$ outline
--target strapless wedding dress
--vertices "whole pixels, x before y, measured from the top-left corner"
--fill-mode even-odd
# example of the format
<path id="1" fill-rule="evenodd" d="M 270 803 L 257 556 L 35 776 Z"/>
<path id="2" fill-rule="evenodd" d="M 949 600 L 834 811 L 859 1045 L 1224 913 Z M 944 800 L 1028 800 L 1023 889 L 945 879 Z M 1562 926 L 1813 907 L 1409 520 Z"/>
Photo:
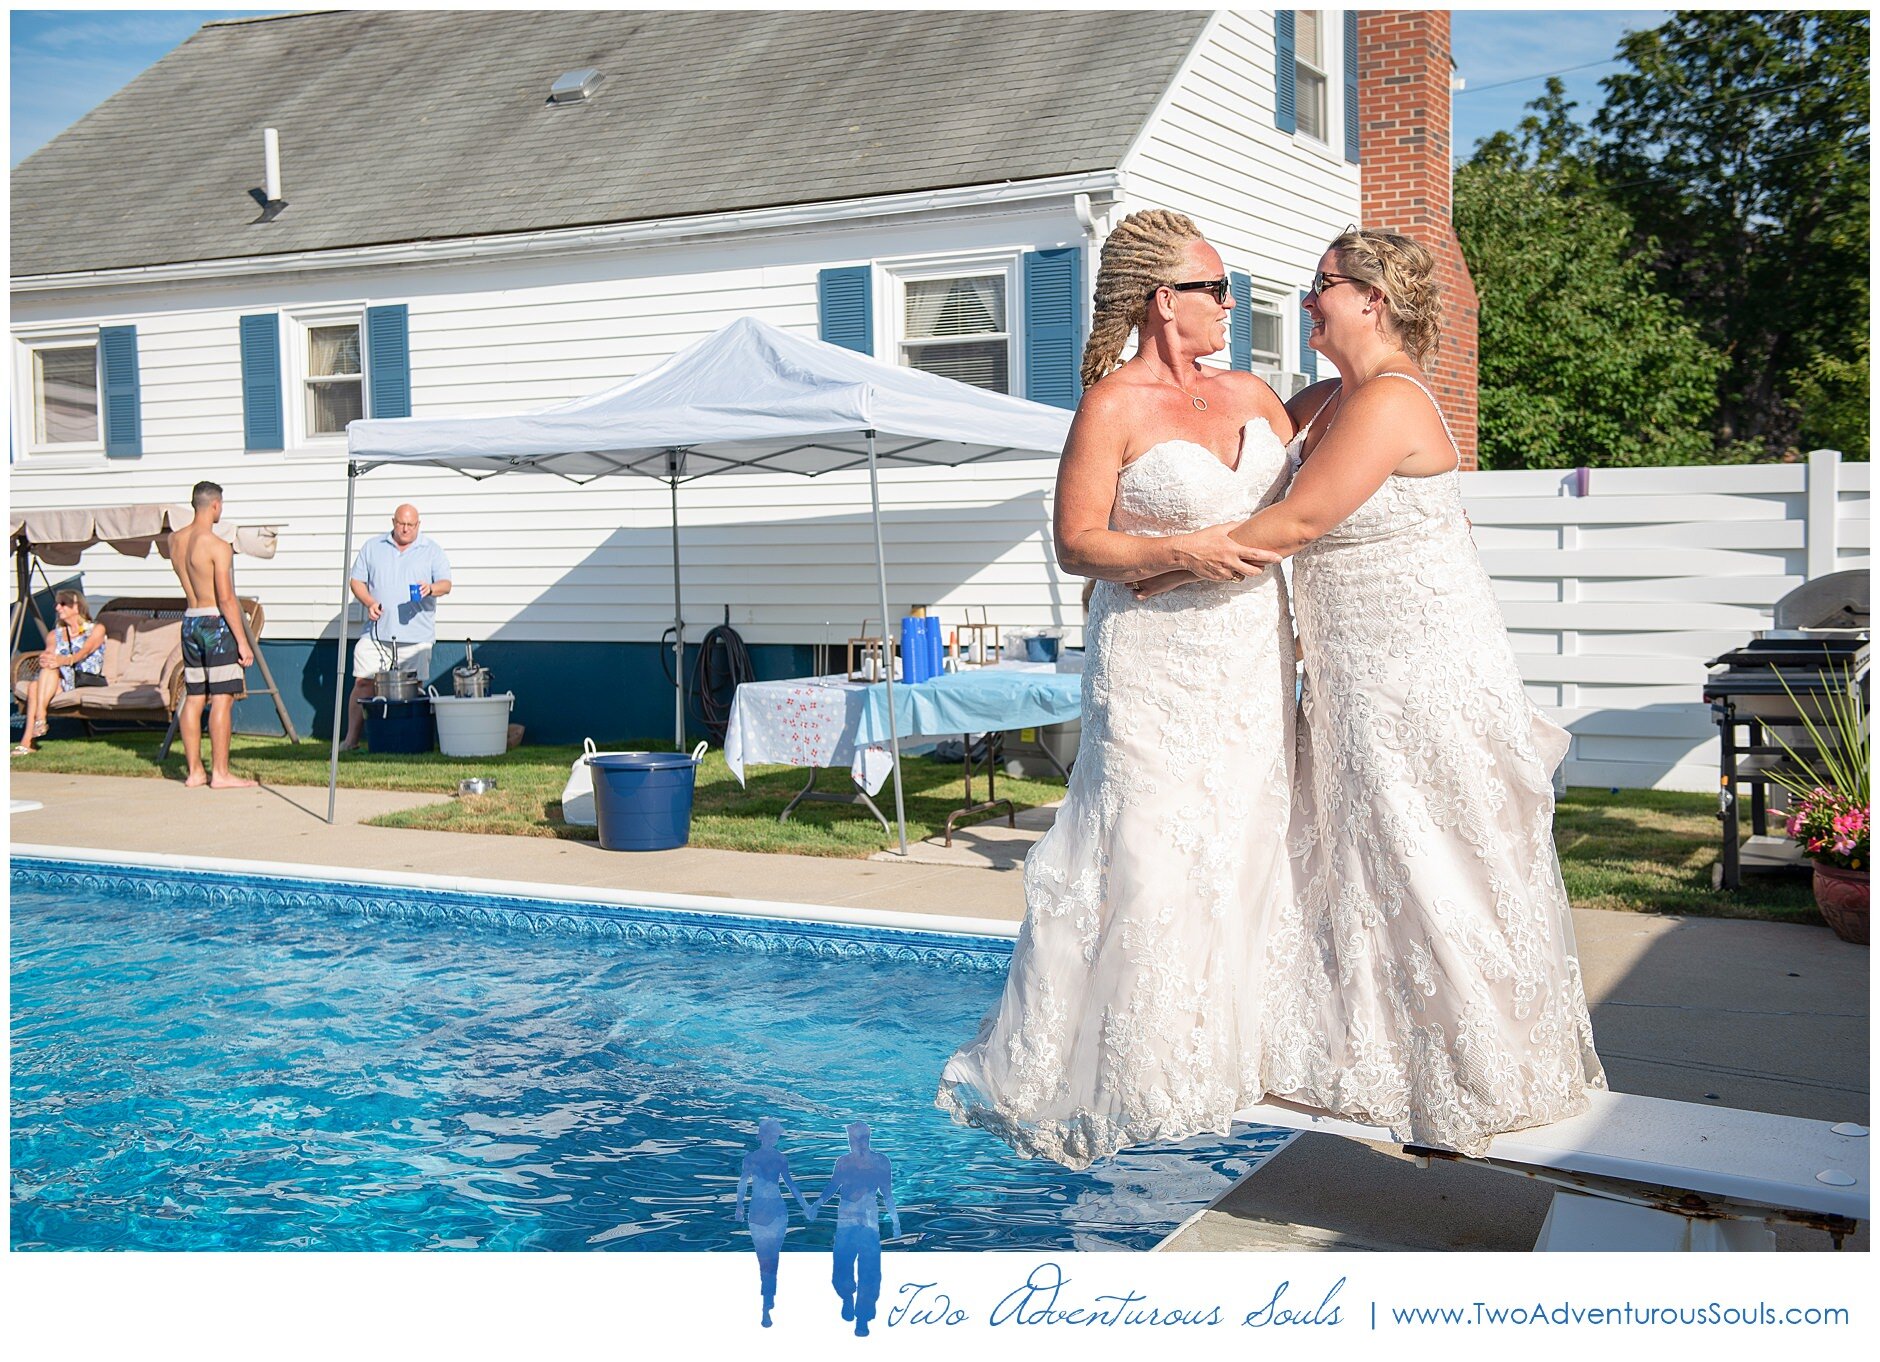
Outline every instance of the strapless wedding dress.
<path id="1" fill-rule="evenodd" d="M 1603 1088 L 1554 840 L 1552 774 L 1567 750 L 1568 736 L 1529 701 L 1493 591 L 1464 517 L 1458 472 L 1418 478 L 1392 476 L 1344 522 L 1294 558 L 1293 601 L 1305 676 L 1291 853 L 1298 896 L 1273 917 L 1267 1085 L 1272 1093 L 1391 1130 L 1400 1139 L 1479 1155 L 1496 1133 L 1562 1120 L 1585 1109 L 1587 1089 Z"/>
<path id="2" fill-rule="evenodd" d="M 1088 615 L 1080 749 L 1063 806 L 1024 864 L 1027 908 L 1003 993 L 973 1040 L 946 1063 L 936 1104 L 958 1121 L 988 1129 L 1020 1151 L 1078 1168 L 1129 1145 L 1228 1131 L 1231 1115 L 1262 1096 L 1267 919 L 1293 893 L 1284 845 L 1292 798 L 1295 701 L 1295 652 L 1283 579 L 1271 568 L 1241 583 L 1198 583 L 1144 602 L 1118 583 L 1098 582 Z M 1243 519 L 1282 494 L 1290 472 L 1286 449 L 1263 418 L 1244 427 L 1238 464 L 1230 469 L 1206 447 L 1183 439 L 1160 442 L 1121 469 L 1111 527 L 1134 535 L 1167 536 Z"/>

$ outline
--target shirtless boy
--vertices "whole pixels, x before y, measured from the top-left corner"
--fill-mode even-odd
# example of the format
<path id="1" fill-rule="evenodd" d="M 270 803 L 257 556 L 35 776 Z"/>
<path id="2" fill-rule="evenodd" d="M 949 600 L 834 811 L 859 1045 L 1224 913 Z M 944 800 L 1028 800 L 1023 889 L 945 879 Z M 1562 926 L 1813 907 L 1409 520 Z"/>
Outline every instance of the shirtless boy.
<path id="1" fill-rule="evenodd" d="M 179 722 L 188 765 L 187 786 L 217 789 L 252 787 L 257 782 L 232 776 L 228 764 L 234 697 L 243 691 L 243 672 L 254 660 L 232 581 L 232 546 L 213 533 L 222 511 L 222 489 L 211 481 L 198 482 L 192 491 L 193 522 L 171 534 L 170 560 L 184 591 L 187 605 L 182 632 L 185 694 Z M 213 771 L 205 774 L 202 758 L 202 719 L 205 702 L 208 706 L 210 735 L 213 746 Z"/>

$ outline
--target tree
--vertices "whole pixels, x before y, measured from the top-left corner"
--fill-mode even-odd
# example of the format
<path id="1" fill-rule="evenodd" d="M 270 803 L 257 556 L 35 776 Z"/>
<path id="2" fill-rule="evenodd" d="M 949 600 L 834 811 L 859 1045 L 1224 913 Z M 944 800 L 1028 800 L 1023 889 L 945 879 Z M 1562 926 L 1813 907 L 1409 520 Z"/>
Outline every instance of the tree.
<path id="1" fill-rule="evenodd" d="M 1634 219 L 1634 244 L 1649 260 L 1660 288 L 1678 299 L 1730 362 L 1720 381 L 1716 435 L 1720 449 L 1748 441 L 1780 456 L 1802 441 L 1864 451 L 1870 442 L 1864 393 L 1869 312 L 1869 16 L 1863 11 L 1681 11 L 1658 29 L 1626 35 L 1619 52 L 1632 68 L 1604 79 L 1607 101 L 1595 120 L 1598 168 L 1613 197 Z"/>
<path id="2" fill-rule="evenodd" d="M 1686 464 L 1715 458 L 1710 430 L 1723 358 L 1702 340 L 1675 300 L 1654 291 L 1648 270 L 1632 254 L 1634 223 L 1599 188 L 1584 131 L 1574 122 L 1560 82 L 1552 79 L 1515 136 L 1498 132 L 1455 175 L 1454 221 L 1480 300 L 1478 458 L 1483 469 Z"/>

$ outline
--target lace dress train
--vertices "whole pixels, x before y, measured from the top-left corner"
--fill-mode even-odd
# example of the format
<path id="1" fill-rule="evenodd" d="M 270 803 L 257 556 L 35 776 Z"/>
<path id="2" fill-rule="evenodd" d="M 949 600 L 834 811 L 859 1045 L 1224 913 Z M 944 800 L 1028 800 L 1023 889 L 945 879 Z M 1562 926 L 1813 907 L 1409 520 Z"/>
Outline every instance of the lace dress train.
<path id="1" fill-rule="evenodd" d="M 1292 591 L 1305 679 L 1291 852 L 1298 895 L 1276 918 L 1268 968 L 1273 990 L 1266 1076 L 1270 1092 L 1390 1130 L 1403 1140 L 1479 1155 L 1495 1134 L 1563 1119 L 1584 1109 L 1586 1090 L 1603 1087 L 1554 843 L 1552 773 L 1566 753 L 1567 735 L 1529 702 L 1502 618 L 1463 515 L 1458 472 L 1422 478 L 1392 477 L 1339 527 L 1296 556 Z"/>
<path id="2" fill-rule="evenodd" d="M 1129 1145 L 1228 1131 L 1230 1115 L 1262 1097 L 1266 917 L 1292 891 L 1283 838 L 1291 802 L 1296 659 L 1282 578 L 1273 569 L 1242 583 L 1204 583 L 1143 602 L 1119 584 L 1098 583 L 1087 623 L 1081 744 L 1063 807 L 1024 865 L 1027 911 L 1004 989 L 976 1036 L 946 1064 L 936 1103 L 960 1122 L 987 1128 L 1021 1152 L 1079 1168 Z M 1163 441 L 1124 467 L 1112 527 L 1137 535 L 1168 535 L 1244 518 L 1281 493 L 1289 472 L 1284 448 L 1262 419 L 1244 429 L 1239 464 L 1230 469 L 1205 447 L 1185 441 Z"/>

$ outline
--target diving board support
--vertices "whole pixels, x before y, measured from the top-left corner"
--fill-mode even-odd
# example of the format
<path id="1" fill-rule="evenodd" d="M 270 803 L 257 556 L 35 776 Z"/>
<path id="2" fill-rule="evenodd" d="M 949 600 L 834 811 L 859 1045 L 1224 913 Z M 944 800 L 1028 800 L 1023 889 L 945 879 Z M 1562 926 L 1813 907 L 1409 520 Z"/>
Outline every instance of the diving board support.
<path id="1" fill-rule="evenodd" d="M 1838 1246 L 1870 1213 L 1869 1137 L 1865 1127 L 1601 1091 L 1590 1093 L 1588 1111 L 1562 1122 L 1497 1136 L 1482 1155 L 1473 1157 L 1403 1141 L 1384 1128 L 1350 1121 L 1276 1099 L 1238 1112 L 1234 1121 L 1401 1147 L 1425 1166 L 1434 1158 L 1476 1165 L 1554 1185 L 1554 1196 L 1535 1251 L 1741 1251 L 1773 1248 L 1772 1224 L 1789 1223 L 1825 1230 Z"/>

